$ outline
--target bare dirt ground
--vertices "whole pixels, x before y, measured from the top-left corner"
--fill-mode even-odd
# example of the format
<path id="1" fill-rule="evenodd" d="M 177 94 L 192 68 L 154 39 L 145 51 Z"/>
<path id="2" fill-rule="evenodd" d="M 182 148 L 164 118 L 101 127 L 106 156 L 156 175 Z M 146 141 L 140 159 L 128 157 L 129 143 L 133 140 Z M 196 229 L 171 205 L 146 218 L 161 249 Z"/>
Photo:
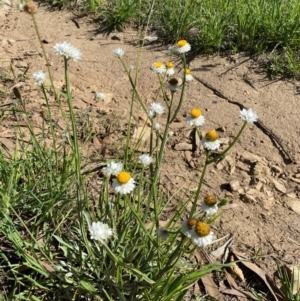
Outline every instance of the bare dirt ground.
<path id="1" fill-rule="evenodd" d="M 239 110 L 244 107 L 254 109 L 260 118 L 258 123 L 248 126 L 238 143 L 224 160 L 209 168 L 202 193 L 216 193 L 219 198 L 228 197 L 230 201 L 215 229 L 218 238 L 229 233 L 234 235 L 234 246 L 256 260 L 256 264 L 271 275 L 276 271 L 276 259 L 280 264 L 299 265 L 300 251 L 300 121 L 299 82 L 284 80 L 270 81 L 260 69 L 258 62 L 240 54 L 229 58 L 215 57 L 196 57 L 189 65 L 196 80 L 187 85 L 185 100 L 178 119 L 171 127 L 175 135 L 170 138 L 165 156 L 162 172 L 162 186 L 170 193 L 183 185 L 190 178 L 194 184 L 185 192 L 187 196 L 196 189 L 203 152 L 200 147 L 192 148 L 191 129 L 185 122 L 185 115 L 193 107 L 201 107 L 207 120 L 201 130 L 218 129 L 225 146 L 237 133 L 242 123 L 239 117 Z M 115 149 L 124 136 L 122 132 L 129 116 L 131 89 L 126 75 L 120 63 L 111 53 L 118 46 L 125 50 L 124 59 L 128 65 L 136 65 L 139 40 L 137 32 L 128 30 L 121 34 L 106 37 L 96 34 L 97 25 L 86 18 L 76 18 L 70 11 L 52 12 L 41 6 L 36 16 L 44 44 L 50 60 L 56 86 L 63 88 L 63 68 L 62 59 L 54 54 L 53 47 L 57 42 L 68 41 L 82 52 L 82 60 L 70 64 L 71 75 L 74 97 L 74 105 L 82 124 L 82 133 L 88 126 L 94 137 L 87 141 L 83 150 L 88 157 L 97 157 L 106 143 L 105 159 L 116 156 Z M 0 15 L 0 67 L 1 75 L 0 86 L 9 96 L 1 96 L 1 109 L 7 108 L 14 98 L 11 89 L 15 84 L 20 88 L 27 107 L 32 113 L 32 121 L 38 133 L 43 123 L 47 122 L 45 115 L 45 105 L 39 87 L 33 83 L 32 73 L 41 69 L 46 71 L 46 67 L 30 16 L 13 7 L 6 6 L 7 10 Z M 147 104 L 153 101 L 159 86 L 156 76 L 149 68 L 154 61 L 167 61 L 166 47 L 156 43 L 148 43 L 143 50 L 138 85 L 138 89 Z M 0 146 L 13 149 L 15 142 L 13 120 L 8 119 L 0 125 Z M 134 127 L 141 126 L 142 111 L 137 104 L 134 110 Z M 95 92 L 111 93 L 110 101 L 104 103 L 95 100 Z M 57 130 L 64 130 L 57 109 L 53 100 L 53 118 L 57 124 Z M 29 68 L 25 76 L 17 76 L 12 80 L 11 68 L 19 75 Z M 111 131 L 110 144 L 104 141 L 109 126 Z M 164 115 L 159 121 L 164 124 Z M 182 66 L 177 65 L 178 73 Z"/>

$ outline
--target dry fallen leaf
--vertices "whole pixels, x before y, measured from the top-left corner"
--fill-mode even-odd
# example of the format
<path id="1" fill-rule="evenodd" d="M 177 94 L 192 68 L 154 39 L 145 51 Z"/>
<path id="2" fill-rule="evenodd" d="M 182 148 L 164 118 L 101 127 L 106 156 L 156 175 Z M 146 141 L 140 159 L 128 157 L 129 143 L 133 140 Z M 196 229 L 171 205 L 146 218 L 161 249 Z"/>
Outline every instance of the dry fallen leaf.
<path id="1" fill-rule="evenodd" d="M 236 249 L 232 248 L 231 250 L 232 252 L 239 261 L 245 266 L 260 277 L 264 282 L 268 288 L 275 299 L 277 301 L 284 301 L 284 297 L 282 295 L 280 291 L 277 287 L 274 281 L 260 268 L 256 265 L 248 261 L 250 259 L 245 258 L 245 255 L 237 251 Z"/>
<path id="2" fill-rule="evenodd" d="M 217 286 L 213 280 L 210 274 L 207 274 L 200 279 L 203 284 L 205 288 L 206 293 L 211 297 L 215 299 L 220 301 L 224 299 L 222 295 Z"/>
<path id="3" fill-rule="evenodd" d="M 93 142 L 95 149 L 100 150 L 101 148 L 101 144 L 98 138 L 97 137 L 93 137 Z"/>
<path id="4" fill-rule="evenodd" d="M 229 251 L 229 247 L 232 245 L 233 241 L 233 236 L 232 236 L 220 247 L 214 251 L 213 251 L 209 254 L 211 255 L 215 258 L 218 259 L 222 257 L 222 262 L 223 264 L 226 260 L 227 261 Z"/>
<path id="5" fill-rule="evenodd" d="M 238 277 L 239 280 L 243 281 L 245 280 L 243 272 L 236 263 L 233 255 L 231 255 L 230 258 L 230 262 L 233 263 L 231 267 L 229 268 L 234 275 Z"/>
<path id="6" fill-rule="evenodd" d="M 224 299 L 219 289 L 213 280 L 210 274 L 208 274 L 206 275 L 201 277 L 200 281 L 201 281 L 204 287 L 207 294 L 211 297 L 215 299 L 220 301 L 224 301 Z M 204 256 L 205 252 L 195 252 L 195 256 L 197 261 L 202 263 L 204 262 L 203 257 L 210 262 L 212 261 L 208 258 L 205 258 L 208 256 Z"/>

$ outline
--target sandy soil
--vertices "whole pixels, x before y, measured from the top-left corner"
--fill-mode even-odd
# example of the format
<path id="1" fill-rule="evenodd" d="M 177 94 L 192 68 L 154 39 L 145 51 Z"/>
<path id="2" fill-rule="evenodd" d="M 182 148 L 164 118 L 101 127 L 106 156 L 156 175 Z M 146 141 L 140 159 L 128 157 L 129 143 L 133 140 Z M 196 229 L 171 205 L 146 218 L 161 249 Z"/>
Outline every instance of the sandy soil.
<path id="1" fill-rule="evenodd" d="M 161 183 L 165 190 L 169 192 L 183 185 L 187 179 L 192 178 L 193 183 L 185 193 L 188 197 L 196 187 L 204 151 L 199 147 L 192 149 L 191 128 L 185 123 L 185 115 L 193 107 L 201 107 L 207 120 L 202 130 L 218 129 L 225 146 L 237 133 L 242 123 L 239 117 L 239 111 L 242 107 L 253 108 L 259 115 L 259 123 L 248 126 L 238 143 L 224 160 L 217 164 L 209 167 L 203 191 L 203 195 L 207 192 L 217 194 L 219 198 L 229 197 L 231 206 L 227 207 L 215 231 L 218 237 L 229 233 L 234 235 L 235 246 L 249 256 L 264 255 L 256 259 L 256 264 L 272 275 L 276 269 L 276 259 L 282 264 L 299 265 L 300 251 L 300 146 L 299 142 L 300 126 L 299 83 L 292 81 L 269 81 L 260 68 L 259 62 L 239 54 L 229 58 L 215 57 L 197 57 L 191 60 L 190 67 L 195 78 L 187 87 L 185 100 L 177 120 L 170 126 L 175 135 L 170 138 L 165 156 L 162 172 Z M 116 145 L 122 138 L 122 132 L 129 114 L 131 94 L 130 84 L 120 63 L 112 54 L 113 48 L 122 47 L 125 51 L 124 59 L 128 65 L 137 65 L 136 59 L 140 51 L 138 46 L 140 41 L 136 32 L 128 30 L 121 34 L 105 37 L 96 34 L 97 25 L 86 18 L 78 18 L 70 12 L 50 12 L 41 6 L 36 16 L 46 51 L 50 60 L 56 85 L 62 88 L 63 80 L 63 68 L 62 59 L 54 54 L 53 47 L 57 42 L 68 41 L 82 52 L 82 60 L 70 64 L 75 108 L 82 119 L 82 133 L 86 127 L 91 127 L 95 138 L 88 141 L 83 150 L 86 156 L 92 158 L 96 156 L 106 143 L 105 159 L 116 156 Z M 30 16 L 13 7 L 6 6 L 7 10 L 0 15 L 0 68 L 1 74 L 0 87 L 9 93 L 8 97 L 1 97 L 1 107 L 13 100 L 11 89 L 14 85 L 18 85 L 26 102 L 26 106 L 32 113 L 32 120 L 38 132 L 45 118 L 45 106 L 38 86 L 33 83 L 32 73 L 41 69 L 46 71 L 46 67 Z M 143 50 L 138 83 L 138 90 L 147 104 L 151 103 L 159 86 L 155 75 L 150 70 L 151 64 L 156 61 L 167 61 L 166 48 L 158 43 L 147 43 Z M 6 121 L 0 125 L 0 141 L 2 146 L 13 148 L 16 139 L 7 133 L 13 132 L 13 122 Z M 140 126 L 144 115 L 137 104 L 134 109 L 134 128 Z M 3 77 L 10 70 L 10 63 L 18 76 L 14 82 L 6 82 Z M 95 92 L 110 93 L 109 101 L 103 103 L 95 100 Z M 57 108 L 53 101 L 53 114 L 59 130 L 63 130 Z M 114 130 L 109 143 L 104 141 L 108 126 Z M 28 67 L 27 76 L 21 76 Z M 165 115 L 159 120 L 163 125 Z M 182 68 L 178 61 L 177 70 Z"/>

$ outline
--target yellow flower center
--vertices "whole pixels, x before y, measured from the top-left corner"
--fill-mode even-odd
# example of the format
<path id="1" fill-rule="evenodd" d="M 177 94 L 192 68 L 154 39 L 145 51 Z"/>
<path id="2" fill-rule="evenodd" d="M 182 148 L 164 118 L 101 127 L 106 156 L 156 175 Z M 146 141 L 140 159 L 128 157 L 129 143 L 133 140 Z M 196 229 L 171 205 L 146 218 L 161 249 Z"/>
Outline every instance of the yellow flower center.
<path id="1" fill-rule="evenodd" d="M 198 222 L 195 227 L 195 231 L 198 236 L 202 237 L 207 236 L 210 232 L 210 226 L 207 224 L 203 222 Z"/>
<path id="2" fill-rule="evenodd" d="M 171 69 L 169 68 L 173 68 L 173 66 L 174 66 L 172 62 L 168 62 L 165 64 L 166 68 Z"/>
<path id="3" fill-rule="evenodd" d="M 188 75 L 191 73 L 190 69 L 185 69 L 184 72 L 187 76 Z"/>
<path id="4" fill-rule="evenodd" d="M 217 202 L 217 200 L 215 196 L 213 195 L 206 195 L 204 199 L 205 204 L 208 206 L 214 206 Z"/>
<path id="5" fill-rule="evenodd" d="M 195 119 L 196 118 L 200 117 L 202 114 L 201 110 L 196 108 L 193 108 L 190 113 L 191 117 Z"/>
<path id="6" fill-rule="evenodd" d="M 117 176 L 117 179 L 120 184 L 124 184 L 128 183 L 131 177 L 129 173 L 124 171 L 120 172 Z"/>
<path id="7" fill-rule="evenodd" d="M 177 43 L 178 46 L 181 47 L 185 46 L 187 43 L 187 41 L 185 40 L 179 40 Z"/>
<path id="8" fill-rule="evenodd" d="M 196 227 L 196 225 L 198 221 L 196 218 L 189 218 L 187 221 L 187 225 L 188 229 L 190 229 L 191 230 L 195 225 Z"/>
<path id="9" fill-rule="evenodd" d="M 179 83 L 177 79 L 176 78 L 172 78 L 168 81 L 170 85 L 174 85 L 175 86 Z"/>
<path id="10" fill-rule="evenodd" d="M 163 63 L 161 62 L 155 62 L 154 65 L 155 68 L 161 68 L 163 65 Z"/>
<path id="11" fill-rule="evenodd" d="M 218 137 L 218 133 L 214 130 L 210 130 L 212 131 L 207 132 L 205 136 L 205 137 L 207 140 L 212 142 L 217 140 L 219 136 Z"/>

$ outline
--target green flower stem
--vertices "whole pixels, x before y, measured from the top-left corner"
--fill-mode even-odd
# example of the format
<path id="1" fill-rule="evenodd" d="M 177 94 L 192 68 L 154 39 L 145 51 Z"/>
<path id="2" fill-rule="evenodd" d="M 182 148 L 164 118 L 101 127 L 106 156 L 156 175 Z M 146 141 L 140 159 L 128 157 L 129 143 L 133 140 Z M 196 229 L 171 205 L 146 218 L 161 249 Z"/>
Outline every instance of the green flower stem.
<path id="1" fill-rule="evenodd" d="M 173 105 L 174 97 L 174 93 L 171 93 L 171 98 L 170 103 L 168 107 L 169 111 L 168 109 L 168 114 L 167 121 L 170 125 L 171 121 L 172 123 L 171 118 L 171 109 Z"/>
<path id="2" fill-rule="evenodd" d="M 142 100 L 136 88 L 136 82 L 134 82 L 126 65 L 122 59 L 121 57 L 119 58 L 126 72 L 129 79 L 134 92 L 137 98 L 139 103 L 143 109 L 145 113 L 147 113 L 147 109 Z"/>
<path id="3" fill-rule="evenodd" d="M 190 214 L 190 218 L 194 216 L 193 215 L 196 209 L 198 199 L 200 194 L 204 179 L 206 171 L 208 164 L 209 157 L 210 153 L 209 151 L 206 151 L 205 165 L 204 165 L 202 173 L 200 179 L 197 191 L 195 195 L 195 196 L 192 208 Z"/>
<path id="4" fill-rule="evenodd" d="M 176 248 L 169 256 L 169 258 L 164 267 L 157 275 L 155 280 L 159 280 L 162 276 L 164 274 L 169 270 L 174 268 L 175 263 L 181 258 L 182 254 L 182 253 L 186 251 L 186 249 L 184 246 L 185 240 L 186 242 L 186 237 L 182 237 L 182 238 Z"/>
<path id="5" fill-rule="evenodd" d="M 53 140 L 53 149 L 55 153 L 56 165 L 58 168 L 58 156 L 56 150 L 57 150 L 56 143 L 56 132 L 55 132 L 53 124 L 51 111 L 47 94 L 45 90 L 44 84 L 41 85 L 41 86 L 44 97 L 46 102 L 47 108 L 48 116 L 50 120 L 50 127 L 51 133 Z"/>
<path id="6" fill-rule="evenodd" d="M 157 247 L 158 247 L 155 240 L 151 235 L 151 233 L 145 228 L 145 224 L 140 217 L 137 210 L 133 207 L 131 198 L 129 195 L 125 195 L 124 200 L 126 204 L 130 209 L 130 211 L 135 217 L 138 222 L 140 227 L 142 227 L 145 234 L 151 242 L 152 243 Z"/>
<path id="7" fill-rule="evenodd" d="M 41 47 L 46 64 L 49 77 L 52 89 L 53 89 L 54 97 L 55 95 L 55 100 L 58 100 L 58 95 L 57 95 L 53 80 L 52 74 L 50 68 L 50 63 L 47 56 L 44 46 L 41 39 L 38 27 L 34 14 L 31 14 L 31 15 L 34 25 L 35 30 Z"/>
<path id="8" fill-rule="evenodd" d="M 179 103 L 172 118 L 170 119 L 170 123 L 172 123 L 175 119 L 177 115 L 181 108 L 183 102 L 184 96 L 185 87 L 186 83 L 186 79 L 184 75 L 183 80 L 181 94 L 180 98 Z M 184 53 L 183 55 L 183 59 L 184 67 L 184 71 L 186 68 L 186 57 Z"/>
<path id="9" fill-rule="evenodd" d="M 237 135 L 229 146 L 221 153 L 212 159 L 208 160 L 207 163 L 208 164 L 210 164 L 217 161 L 218 160 L 224 158 L 224 157 L 228 152 L 234 145 L 237 141 L 241 135 L 247 124 L 246 120 L 243 125 Z"/>
<path id="10" fill-rule="evenodd" d="M 134 100 L 136 92 L 134 91 L 133 91 L 131 99 L 130 110 L 130 114 L 127 128 L 126 139 L 126 144 L 124 158 L 124 164 L 125 170 L 127 167 L 128 153 L 130 141 L 131 125 L 133 114 L 133 108 Z"/>
<path id="11" fill-rule="evenodd" d="M 74 153 L 75 163 L 76 175 L 77 197 L 77 207 L 81 234 L 83 238 L 86 245 L 88 244 L 88 241 L 85 229 L 83 214 L 84 206 L 82 201 L 81 191 L 83 184 L 81 173 L 81 160 L 80 156 L 78 139 L 76 121 L 75 115 L 73 110 L 72 99 L 69 76 L 68 67 L 68 59 L 64 57 L 65 80 L 66 81 L 67 101 L 72 125 L 73 137 L 73 141 L 72 146 Z M 80 256 L 81 260 L 84 257 Z M 80 251 L 81 253 L 81 248 Z"/>
<path id="12" fill-rule="evenodd" d="M 160 85 L 160 89 L 161 89 L 164 101 L 167 107 L 170 108 L 170 104 L 169 106 L 167 98 L 166 96 L 166 93 L 164 87 L 163 81 L 160 75 L 158 73 L 158 77 Z M 164 76 L 163 79 L 165 78 Z"/>
<path id="13" fill-rule="evenodd" d="M 157 167 L 155 171 L 153 184 L 156 185 L 159 175 L 161 165 L 164 153 L 164 151 L 166 143 L 168 136 L 169 123 L 167 122 L 164 133 L 161 143 L 160 149 L 158 154 L 157 157 L 156 165 Z"/>

